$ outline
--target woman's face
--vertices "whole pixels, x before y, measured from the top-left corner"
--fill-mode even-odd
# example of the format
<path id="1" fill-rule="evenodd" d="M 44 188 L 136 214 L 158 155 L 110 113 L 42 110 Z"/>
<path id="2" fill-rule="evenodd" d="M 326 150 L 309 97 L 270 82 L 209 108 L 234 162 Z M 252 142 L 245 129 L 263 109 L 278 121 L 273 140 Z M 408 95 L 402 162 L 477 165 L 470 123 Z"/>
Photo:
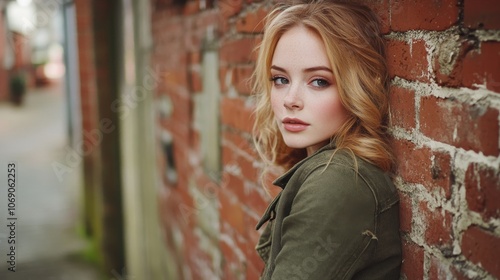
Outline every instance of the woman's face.
<path id="1" fill-rule="evenodd" d="M 331 65 L 326 54 L 325 47 L 319 35 L 303 26 L 296 26 L 285 32 L 278 41 L 271 63 L 271 82 L 273 83 L 271 91 L 271 102 L 276 121 L 281 132 L 286 145 L 292 148 L 306 148 L 309 155 L 326 144 L 346 120 L 349 115 L 341 103 Z"/>

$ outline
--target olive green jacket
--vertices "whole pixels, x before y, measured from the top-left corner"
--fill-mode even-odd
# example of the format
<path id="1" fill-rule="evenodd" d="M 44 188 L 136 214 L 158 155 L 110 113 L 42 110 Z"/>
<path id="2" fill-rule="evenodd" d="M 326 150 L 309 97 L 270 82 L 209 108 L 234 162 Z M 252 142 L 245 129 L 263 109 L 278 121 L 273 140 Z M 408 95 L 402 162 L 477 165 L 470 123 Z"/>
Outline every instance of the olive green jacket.
<path id="1" fill-rule="evenodd" d="M 268 221 L 256 248 L 266 265 L 261 279 L 285 280 L 304 279 L 318 280 L 335 279 L 399 279 L 401 262 L 401 244 L 399 232 L 399 199 L 395 188 L 389 177 L 378 168 L 359 158 L 354 159 L 347 151 L 337 151 L 332 158 L 334 149 L 327 146 L 297 164 L 273 183 L 283 189 L 271 203 L 257 226 L 257 230 Z"/>

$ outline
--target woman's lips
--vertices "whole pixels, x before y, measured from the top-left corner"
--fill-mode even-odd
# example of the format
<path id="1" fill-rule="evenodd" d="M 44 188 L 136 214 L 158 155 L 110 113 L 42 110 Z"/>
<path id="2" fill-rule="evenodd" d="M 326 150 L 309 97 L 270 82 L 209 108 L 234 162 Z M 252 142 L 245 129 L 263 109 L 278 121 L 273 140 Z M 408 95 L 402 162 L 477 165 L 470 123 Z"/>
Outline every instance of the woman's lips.
<path id="1" fill-rule="evenodd" d="M 290 132 L 300 132 L 306 129 L 310 124 L 307 123 L 299 119 L 293 118 L 284 118 L 282 121 L 284 129 Z"/>

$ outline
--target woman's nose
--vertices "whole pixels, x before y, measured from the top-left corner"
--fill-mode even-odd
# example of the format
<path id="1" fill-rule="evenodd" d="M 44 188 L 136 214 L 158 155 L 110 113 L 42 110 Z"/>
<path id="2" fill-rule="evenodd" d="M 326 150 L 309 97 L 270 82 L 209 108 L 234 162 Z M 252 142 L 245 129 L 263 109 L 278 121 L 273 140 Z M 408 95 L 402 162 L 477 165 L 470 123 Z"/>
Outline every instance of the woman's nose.
<path id="1" fill-rule="evenodd" d="M 300 90 L 299 88 L 295 86 L 291 86 L 285 96 L 283 101 L 284 103 L 284 107 L 288 109 L 289 110 L 299 110 L 303 108 L 303 101 L 301 97 Z"/>

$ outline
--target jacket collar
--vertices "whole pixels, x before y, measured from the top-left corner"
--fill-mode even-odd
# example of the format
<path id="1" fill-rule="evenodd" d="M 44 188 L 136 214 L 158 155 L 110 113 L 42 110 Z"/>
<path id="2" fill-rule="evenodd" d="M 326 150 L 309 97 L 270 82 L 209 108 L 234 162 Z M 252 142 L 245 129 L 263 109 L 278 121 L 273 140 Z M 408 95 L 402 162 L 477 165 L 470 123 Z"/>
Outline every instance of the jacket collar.
<path id="1" fill-rule="evenodd" d="M 292 176 L 299 167 L 312 158 L 316 155 L 322 152 L 327 150 L 331 150 L 335 148 L 335 145 L 331 144 L 328 144 L 323 147 L 319 149 L 314 153 L 312 155 L 305 158 L 296 164 L 289 170 L 281 176 L 274 181 L 273 184 L 280 187 L 284 189 L 286 185 Z M 261 219 L 256 226 L 256 229 L 259 230 L 263 224 L 270 220 L 273 220 L 275 216 L 275 209 L 278 202 L 281 196 L 282 192 L 280 192 L 269 205 L 266 210 Z"/>
<path id="2" fill-rule="evenodd" d="M 291 168 L 289 170 L 279 177 L 274 181 L 273 180 L 273 185 L 279 186 L 283 189 L 284 189 L 286 185 L 296 170 L 306 162 L 312 158 L 316 155 L 322 152 L 327 150 L 331 150 L 335 149 L 335 145 L 333 143 L 329 143 L 324 146 L 316 151 L 316 152 L 309 156 L 308 156 L 297 163 Z"/>

